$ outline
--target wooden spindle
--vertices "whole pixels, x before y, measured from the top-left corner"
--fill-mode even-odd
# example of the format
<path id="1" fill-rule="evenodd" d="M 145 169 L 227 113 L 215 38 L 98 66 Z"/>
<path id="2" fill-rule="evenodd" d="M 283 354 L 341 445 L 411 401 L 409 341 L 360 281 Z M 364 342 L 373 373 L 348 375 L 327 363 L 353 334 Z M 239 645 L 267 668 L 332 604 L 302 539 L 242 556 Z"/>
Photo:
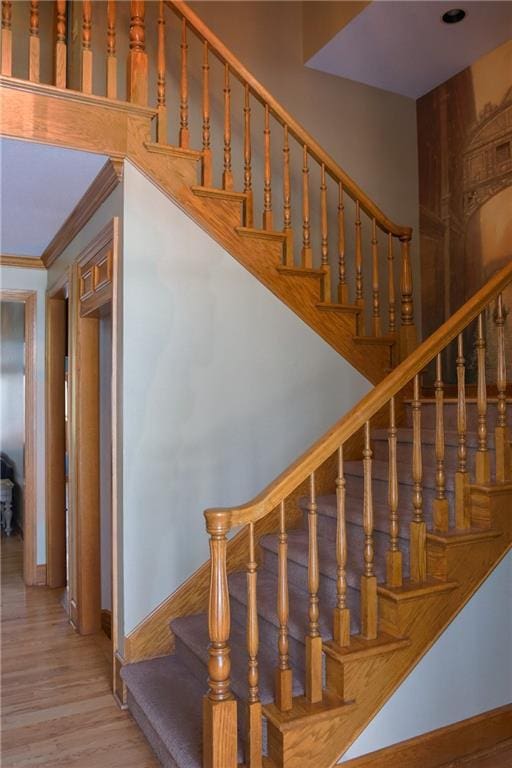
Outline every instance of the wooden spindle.
<path id="1" fill-rule="evenodd" d="M 187 28 L 185 18 L 182 19 L 181 34 L 180 53 L 181 57 L 180 80 L 180 120 L 179 143 L 180 147 L 185 148 L 189 148 L 189 130 L 188 119 L 189 115 L 188 100 L 188 66 L 187 62 L 188 58 Z"/>
<path id="2" fill-rule="evenodd" d="M 131 0 L 130 9 L 131 16 L 130 21 L 128 66 L 127 75 L 127 92 L 129 101 L 141 105 L 147 105 L 148 99 L 148 61 L 145 46 L 145 7 L 144 0 Z"/>
<path id="3" fill-rule="evenodd" d="M 476 482 L 480 484 L 486 484 L 490 482 L 490 463 L 488 445 L 487 420 L 487 395 L 486 372 L 486 343 L 484 331 L 484 317 L 482 312 L 478 317 L 477 322 L 477 335 L 475 344 L 477 360 L 477 403 L 478 425 L 477 431 L 478 439 L 475 468 Z"/>
<path id="4" fill-rule="evenodd" d="M 457 470 L 455 474 L 455 512 L 456 528 L 461 529 L 469 528 L 470 522 L 469 515 L 468 494 L 469 480 L 467 468 L 467 412 L 465 378 L 465 364 L 463 334 L 459 334 L 457 341 L 457 357 L 456 361 L 457 373 L 457 423 L 458 441 L 457 458 Z"/>
<path id="5" fill-rule="evenodd" d="M 362 226 L 360 214 L 360 205 L 358 200 L 356 200 L 355 233 L 355 305 L 361 308 L 361 312 L 358 318 L 358 335 L 362 336 L 365 335 L 364 300 L 363 279 L 362 237 Z"/>
<path id="6" fill-rule="evenodd" d="M 116 43 L 116 0 L 108 0 L 107 5 L 107 69 L 106 78 L 107 76 L 106 88 L 107 98 L 113 99 L 117 99 L 117 66 Z"/>
<path id="7" fill-rule="evenodd" d="M 309 177 L 308 150 L 305 144 L 303 150 L 302 188 L 303 220 L 303 243 L 301 255 L 302 259 L 302 267 L 307 268 L 312 268 L 312 251 L 310 235 L 310 213 L 309 190 Z"/>
<path id="8" fill-rule="evenodd" d="M 259 690 L 258 652 L 259 644 L 257 598 L 257 566 L 255 548 L 254 523 L 249 523 L 249 562 L 247 568 L 247 644 L 248 666 L 248 733 L 246 753 L 246 762 L 247 768 L 261 768 L 262 762 L 262 717 Z"/>
<path id="9" fill-rule="evenodd" d="M 223 189 L 228 190 L 233 189 L 233 177 L 231 163 L 231 94 L 229 64 L 225 63 L 224 68 L 224 87 L 223 91 L 224 95 L 224 156 L 223 185 Z"/>
<path id="10" fill-rule="evenodd" d="M 337 586 L 336 605 L 333 616 L 333 637 L 336 643 L 341 646 L 348 646 L 350 642 L 350 611 L 347 605 L 347 577 L 346 573 L 347 559 L 346 514 L 345 508 L 346 500 L 346 482 L 344 472 L 343 445 L 338 450 L 338 473 L 336 481 L 337 513 L 336 548 L 337 570 Z"/>
<path id="11" fill-rule="evenodd" d="M 4 0 L 2 0 L 1 38 L 1 75 L 12 76 L 12 2 Z"/>
<path id="12" fill-rule="evenodd" d="M 211 131 L 210 128 L 210 106 L 209 83 L 209 73 L 210 71 L 208 41 L 204 40 L 203 45 L 203 63 L 202 67 L 203 77 L 202 110 L 203 114 L 202 121 L 202 185 L 206 187 L 212 187 L 213 182 L 212 175 Z"/>
<path id="13" fill-rule="evenodd" d="M 166 71 L 165 48 L 165 17 L 164 12 L 165 6 L 163 0 L 159 0 L 158 21 L 158 41 L 157 64 L 157 142 L 167 144 L 167 118 L 166 95 Z"/>
<path id="14" fill-rule="evenodd" d="M 66 33 L 66 0 L 57 0 L 56 4 L 56 32 L 55 63 L 54 81 L 57 88 L 66 89 L 67 56 Z"/>
<path id="15" fill-rule="evenodd" d="M 283 157 L 283 230 L 286 237 L 284 253 L 284 263 L 288 266 L 293 266 L 293 233 L 291 221 L 291 191 L 290 168 L 290 153 L 288 131 L 288 127 L 285 123 L 284 128 Z"/>
<path id="16" fill-rule="evenodd" d="M 81 55 L 81 91 L 86 94 L 92 94 L 93 59 L 93 55 L 91 42 L 92 26 L 92 4 L 91 0 L 83 0 L 82 5 L 82 32 Z"/>
<path id="17" fill-rule="evenodd" d="M 289 607 L 289 598 L 287 564 L 288 550 L 288 539 L 286 531 L 285 512 L 285 505 L 284 501 L 280 504 L 279 527 L 278 570 L 278 588 L 277 613 L 279 624 L 279 634 L 278 645 L 279 663 L 275 677 L 275 703 L 280 711 L 289 711 L 292 707 L 292 691 L 293 685 L 292 670 L 290 666 L 288 631 Z"/>
<path id="18" fill-rule="evenodd" d="M 389 518 L 390 528 L 389 549 L 386 555 L 386 579 L 389 587 L 402 587 L 402 578 L 403 559 L 399 544 L 398 487 L 397 454 L 397 441 L 398 433 L 396 423 L 396 416 L 395 397 L 390 399 L 390 420 L 388 434 L 389 462 L 388 489 Z"/>
<path id="19" fill-rule="evenodd" d="M 246 196 L 245 213 L 245 223 L 247 227 L 252 227 L 254 219 L 253 214 L 252 168 L 251 126 L 250 88 L 246 82 L 244 92 L 244 107 L 243 111 L 244 117 L 244 192 Z"/>
<path id="20" fill-rule="evenodd" d="M 203 701 L 203 767 L 208 768 L 237 768 L 237 706 L 230 689 L 230 608 L 227 575 L 227 535 L 229 528 L 222 513 L 207 513 L 207 530 L 210 536 L 210 581 L 208 621 L 210 644 L 209 648 L 208 679 L 209 690 Z"/>
<path id="21" fill-rule="evenodd" d="M 374 336 L 381 336 L 382 334 L 380 307 L 379 263 L 377 231 L 377 227 L 375 218 L 372 219 L 372 238 L 371 242 L 372 258 L 372 332 Z"/>
<path id="22" fill-rule="evenodd" d="M 345 247 L 345 225 L 343 183 L 340 181 L 338 185 L 338 302 L 341 304 L 347 304 L 349 301 L 348 288 L 346 276 Z"/>
<path id="23" fill-rule="evenodd" d="M 444 411 L 444 387 L 442 371 L 442 355 L 439 353 L 436 360 L 436 376 L 434 384 L 435 394 L 435 441 L 436 475 L 435 479 L 436 487 L 436 496 L 433 503 L 433 516 L 434 528 L 439 531 L 447 531 L 449 526 L 449 505 L 446 495 L 445 450 Z"/>
<path id="24" fill-rule="evenodd" d="M 265 105 L 264 126 L 264 190 L 263 213 L 263 228 L 270 232 L 273 228 L 272 198 L 271 179 L 271 166 L 270 125 L 270 111 L 268 105 Z"/>
<path id="25" fill-rule="evenodd" d="M 422 450 L 421 417 L 420 382 L 420 378 L 417 374 L 414 379 L 414 390 L 412 406 L 413 436 L 412 465 L 412 473 L 413 487 L 412 492 L 413 518 L 410 525 L 410 576 L 412 581 L 421 582 L 426 579 L 426 525 L 423 512 L 423 473 Z"/>
<path id="26" fill-rule="evenodd" d="M 313 472 L 310 476 L 310 495 L 308 509 L 309 550 L 308 567 L 309 611 L 308 609 L 309 627 L 306 638 L 306 655 L 305 694 L 307 699 L 312 703 L 322 701 L 322 640 L 319 627 L 319 599 L 318 595 L 319 585 L 318 539 L 317 528 L 317 508 L 315 482 L 315 476 Z"/>
<path id="27" fill-rule="evenodd" d="M 495 430 L 496 476 L 497 482 L 509 482 L 512 478 L 512 465 L 510 439 L 510 433 L 507 420 L 507 401 L 506 392 L 507 386 L 505 344 L 505 324 L 506 318 L 503 303 L 503 297 L 501 293 L 497 299 L 494 317 L 497 335 L 497 376 L 497 422 Z"/>
<path id="28" fill-rule="evenodd" d="M 363 468 L 364 476 L 363 513 L 364 547 L 364 571 L 361 577 L 361 635 L 367 639 L 373 639 L 377 637 L 377 580 L 374 565 L 373 514 L 372 473 L 372 459 L 370 421 L 367 421 L 364 428 Z"/>
<path id="29" fill-rule="evenodd" d="M 405 359 L 417 346 L 417 339 L 414 321 L 413 290 L 413 286 L 412 271 L 410 257 L 410 236 L 400 237 L 402 262 L 401 267 L 401 316 L 400 339 L 400 348 L 401 360 Z"/>
<path id="30" fill-rule="evenodd" d="M 396 331 L 396 298 L 395 283 L 394 260 L 393 237 L 391 233 L 388 234 L 388 248 L 387 252 L 388 270 L 388 329 L 390 334 L 394 334 Z"/>
<path id="31" fill-rule="evenodd" d="M 39 24 L 39 0 L 31 0 L 30 7 L 30 26 L 29 49 L 29 80 L 32 82 L 40 82 L 40 47 Z"/>
<path id="32" fill-rule="evenodd" d="M 320 200 L 321 214 L 321 267 L 324 273 L 322 280 L 322 302 L 331 303 L 331 291 L 330 268 L 329 257 L 328 234 L 328 220 L 327 197 L 327 191 L 325 170 L 325 166 L 322 162 L 321 169 Z"/>

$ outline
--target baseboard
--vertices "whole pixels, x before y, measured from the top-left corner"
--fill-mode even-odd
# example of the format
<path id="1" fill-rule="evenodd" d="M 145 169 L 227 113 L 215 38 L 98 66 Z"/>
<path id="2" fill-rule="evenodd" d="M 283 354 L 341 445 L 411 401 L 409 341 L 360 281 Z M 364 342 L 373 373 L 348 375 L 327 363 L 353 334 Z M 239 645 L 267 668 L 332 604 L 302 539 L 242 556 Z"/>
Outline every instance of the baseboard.
<path id="1" fill-rule="evenodd" d="M 121 670 L 126 662 L 119 652 L 114 653 L 113 695 L 116 702 L 121 709 L 127 709 L 127 692 L 126 687 L 121 677 Z"/>
<path id="2" fill-rule="evenodd" d="M 112 638 L 112 633 L 111 629 L 112 621 L 112 615 L 110 610 L 102 609 L 101 612 L 101 628 L 105 635 L 110 639 Z"/>
<path id="3" fill-rule="evenodd" d="M 439 768 L 447 763 L 490 748 L 511 737 L 512 731 L 512 703 L 399 743 L 390 747 L 341 763 L 344 768 L 417 768 Z"/>
<path id="4" fill-rule="evenodd" d="M 47 568 L 46 564 L 37 564 L 36 567 L 34 583 L 34 586 L 46 586 L 47 582 Z"/>

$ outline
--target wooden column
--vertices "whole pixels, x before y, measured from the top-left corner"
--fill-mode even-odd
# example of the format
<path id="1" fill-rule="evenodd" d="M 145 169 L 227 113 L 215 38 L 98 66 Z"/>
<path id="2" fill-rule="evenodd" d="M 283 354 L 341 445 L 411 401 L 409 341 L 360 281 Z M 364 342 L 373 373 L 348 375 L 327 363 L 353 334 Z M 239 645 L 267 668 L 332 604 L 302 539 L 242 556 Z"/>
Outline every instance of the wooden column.
<path id="1" fill-rule="evenodd" d="M 288 132 L 288 126 L 284 125 L 284 130 L 283 155 L 283 230 L 286 236 L 285 246 L 284 261 L 285 265 L 289 266 L 293 266 L 294 262 L 293 245 L 293 233 L 291 221 L 291 191 L 290 168 L 290 154 Z"/>
<path id="2" fill-rule="evenodd" d="M 358 200 L 356 200 L 355 223 L 355 305 L 361 308 L 361 312 L 358 318 L 358 335 L 365 336 L 365 329 L 366 325 L 364 311 L 363 267 L 362 246 L 362 227 L 360 213 L 360 205 Z"/>
<path id="3" fill-rule="evenodd" d="M 341 305 L 349 303 L 348 287 L 346 277 L 345 246 L 345 227 L 344 204 L 344 194 L 341 180 L 338 185 L 338 301 Z"/>
<path id="4" fill-rule="evenodd" d="M 457 341 L 457 357 L 456 361 L 457 371 L 457 409 L 458 457 L 457 470 L 455 474 L 455 508 L 456 528 L 461 529 L 468 528 L 470 524 L 469 513 L 469 507 L 467 500 L 469 481 L 467 469 L 467 420 L 465 378 L 465 364 L 463 335 L 459 334 Z"/>
<path id="5" fill-rule="evenodd" d="M 312 268 L 312 251 L 310 235 L 310 213 L 309 190 L 309 176 L 308 153 L 307 147 L 305 144 L 303 147 L 302 192 L 303 216 L 303 223 L 302 227 L 303 231 L 302 260 L 302 268 Z"/>
<path id="6" fill-rule="evenodd" d="M 1 40 L 1 75 L 12 76 L 12 2 L 6 0 L 2 0 Z"/>
<path id="7" fill-rule="evenodd" d="M 39 24 L 39 0 L 31 0 L 30 7 L 30 27 L 29 50 L 29 80 L 32 82 L 40 82 L 40 47 Z"/>
<path id="8" fill-rule="evenodd" d="M 394 334 L 396 331 L 396 298 L 395 283 L 393 238 L 390 232 L 388 233 L 388 248 L 387 252 L 388 270 L 388 330 L 390 334 Z"/>
<path id="9" fill-rule="evenodd" d="M 203 73 L 203 83 L 202 106 L 203 115 L 202 132 L 202 150 L 203 154 L 202 163 L 202 185 L 206 187 L 212 187 L 213 182 L 212 175 L 212 158 L 211 147 L 210 124 L 210 107 L 209 84 L 209 70 L 210 72 L 209 59 L 208 42 L 205 40 L 203 44 L 203 63 L 202 67 Z"/>
<path id="10" fill-rule="evenodd" d="M 287 567 L 288 539 L 286 531 L 285 510 L 284 500 L 280 505 L 279 528 L 278 569 L 278 589 L 277 612 L 279 624 L 279 635 L 278 644 L 279 664 L 275 676 L 275 704 L 282 711 L 289 711 L 292 707 L 292 693 L 293 683 L 289 655 L 288 627 L 289 609 L 289 597 Z"/>
<path id="11" fill-rule="evenodd" d="M 372 457 L 370 427 L 370 422 L 365 422 L 364 433 L 363 466 L 364 470 L 363 524 L 364 534 L 364 571 L 361 577 L 361 635 L 368 640 L 377 638 L 378 619 L 377 608 L 377 580 L 374 567 L 373 515 L 372 470 Z"/>
<path id="12" fill-rule="evenodd" d="M 440 352 L 437 357 L 436 362 L 435 397 L 436 407 L 435 446 L 436 466 L 436 496 L 433 503 L 433 518 L 434 528 L 439 531 L 447 531 L 449 526 L 449 505 L 446 495 L 445 450 L 444 413 L 444 386 L 442 374 L 442 356 Z"/>
<path id="13" fill-rule="evenodd" d="M 422 454 L 421 419 L 420 380 L 419 374 L 414 377 L 414 391 L 412 407 L 413 433 L 412 475 L 413 485 L 412 497 L 413 509 L 413 517 L 410 527 L 410 577 L 412 581 L 421 582 L 426 579 L 426 525 L 423 512 L 423 477 Z"/>
<path id="14" fill-rule="evenodd" d="M 226 62 L 224 66 L 224 156 L 223 185 L 223 189 L 228 190 L 233 189 L 233 177 L 231 165 L 231 95 L 229 65 Z"/>
<path id="15" fill-rule="evenodd" d="M 264 124 L 264 190 L 263 213 L 263 229 L 269 231 L 273 230 L 272 196 L 271 181 L 271 157 L 270 134 L 270 113 L 268 105 L 265 105 Z"/>
<path id="16" fill-rule="evenodd" d="M 83 93 L 92 94 L 93 55 L 91 44 L 92 22 L 92 4 L 91 0 L 83 0 L 82 5 L 82 37 L 81 60 L 81 89 Z"/>
<path id="17" fill-rule="evenodd" d="M 66 0 L 57 0 L 56 4 L 56 37 L 54 81 L 57 88 L 65 89 L 67 80 L 67 57 L 66 34 Z"/>
<path id="18" fill-rule="evenodd" d="M 247 644 L 248 666 L 248 730 L 246 754 L 246 768 L 262 768 L 262 718 L 261 703 L 259 693 L 258 651 L 259 643 L 257 601 L 257 566 L 255 550 L 254 523 L 249 523 L 249 561 L 247 569 Z"/>
<path id="19" fill-rule="evenodd" d="M 507 406 L 506 391 L 507 387 L 505 345 L 505 317 L 502 294 L 497 297 L 496 309 L 494 316 L 497 334 L 497 390 L 498 394 L 497 411 L 497 424 L 495 430 L 496 462 L 496 481 L 501 482 L 509 482 L 512 478 L 512 466 L 510 440 L 510 433 L 507 422 Z"/>
<path id="20" fill-rule="evenodd" d="M 317 530 L 317 509 L 315 483 L 315 476 L 313 472 L 310 476 L 310 496 L 308 508 L 309 554 L 308 560 L 309 618 L 309 629 L 305 639 L 306 649 L 305 695 L 309 702 L 314 703 L 322 700 L 322 640 L 319 628 L 319 599 L 318 595 L 319 585 L 318 539 Z"/>
<path id="21" fill-rule="evenodd" d="M 333 637 L 336 643 L 341 646 L 348 646 L 350 642 L 350 611 L 347 605 L 347 579 L 346 575 L 347 555 L 346 520 L 345 512 L 346 494 L 346 483 L 344 475 L 343 446 L 338 449 L 338 473 L 336 483 L 337 511 L 336 550 L 337 570 L 337 586 L 336 605 L 333 615 Z"/>
<path id="22" fill-rule="evenodd" d="M 250 89 L 246 82 L 244 90 L 244 107 L 243 111 L 244 119 L 244 192 L 246 196 L 245 215 L 245 223 L 247 227 L 253 227 L 253 202 L 252 179 L 252 158 L 251 135 L 251 122 Z"/>
<path id="23" fill-rule="evenodd" d="M 477 323 L 477 335 L 475 344 L 477 360 L 477 390 L 478 434 L 478 447 L 476 455 L 476 463 L 475 468 L 476 482 L 480 484 L 486 484 L 490 482 L 490 464 L 488 446 L 487 423 L 487 395 L 486 372 L 486 344 L 484 330 L 484 318 L 482 313 L 478 316 Z"/>
<path id="24" fill-rule="evenodd" d="M 148 63 L 145 48 L 145 5 L 144 0 L 131 0 L 131 11 L 127 76 L 127 97 L 130 102 L 145 106 L 148 102 Z"/>
<path id="25" fill-rule="evenodd" d="M 388 494 L 390 533 L 389 549 L 386 555 L 386 579 L 388 587 L 402 587 L 402 572 L 403 562 L 402 553 L 399 547 L 398 486 L 397 461 L 397 434 L 395 404 L 395 398 L 390 399 L 390 419 L 388 435 L 389 457 Z"/>
<path id="26" fill-rule="evenodd" d="M 208 619 L 210 644 L 209 649 L 208 680 L 209 690 L 203 701 L 203 768 L 237 768 L 237 706 L 230 689 L 230 610 L 226 560 L 228 524 L 223 513 L 207 513 L 207 530 L 210 536 L 210 586 Z"/>
<path id="27" fill-rule="evenodd" d="M 158 25 L 158 41 L 157 64 L 157 142 L 167 144 L 167 118 L 166 95 L 166 70 L 165 47 L 165 17 L 164 12 L 165 8 L 163 0 L 159 0 Z"/>
<path id="28" fill-rule="evenodd" d="M 326 303 L 331 303 L 331 289 L 330 268 L 329 257 L 328 234 L 328 220 L 327 197 L 327 191 L 325 171 L 325 166 L 322 162 L 321 169 L 320 202 L 321 212 L 321 266 L 324 273 L 322 280 L 322 301 Z"/>
<path id="29" fill-rule="evenodd" d="M 107 5 L 107 66 L 106 79 L 107 77 L 106 88 L 107 98 L 113 99 L 117 99 L 117 67 L 116 44 L 116 0 L 108 0 Z"/>
<path id="30" fill-rule="evenodd" d="M 401 316 L 400 339 L 400 351 L 401 359 L 403 360 L 417 347 L 417 335 L 414 320 L 413 293 L 413 285 L 411 264 L 410 257 L 410 237 L 400 237 L 402 261 L 401 268 Z"/>
<path id="31" fill-rule="evenodd" d="M 374 336 L 381 336 L 382 332 L 380 308 L 379 263 L 378 244 L 377 233 L 377 227 L 375 218 L 372 219 L 372 238 L 371 242 L 372 256 L 372 332 Z"/>
<path id="32" fill-rule="evenodd" d="M 189 112 L 188 105 L 188 50 L 186 21 L 184 17 L 182 20 L 181 32 L 180 55 L 181 59 L 180 70 L 180 120 L 179 143 L 180 147 L 185 148 L 189 148 L 189 135 L 188 116 Z"/>

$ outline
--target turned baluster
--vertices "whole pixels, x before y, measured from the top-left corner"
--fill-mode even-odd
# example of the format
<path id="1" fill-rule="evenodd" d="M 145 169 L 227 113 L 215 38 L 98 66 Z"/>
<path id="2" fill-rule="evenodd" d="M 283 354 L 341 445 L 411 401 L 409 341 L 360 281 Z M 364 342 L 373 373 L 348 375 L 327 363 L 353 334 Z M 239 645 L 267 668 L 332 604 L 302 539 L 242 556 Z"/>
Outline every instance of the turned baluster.
<path id="1" fill-rule="evenodd" d="M 512 465 L 510 441 L 510 434 L 507 421 L 507 402 L 506 391 L 507 387 L 505 345 L 505 314 L 502 293 L 497 299 L 494 321 L 496 326 L 497 336 L 497 394 L 497 424 L 495 429 L 496 471 L 496 481 L 501 482 L 508 482 L 512 477 Z"/>
<path id="2" fill-rule="evenodd" d="M 344 204 L 344 194 L 341 180 L 338 185 L 338 302 L 341 304 L 347 304 L 349 301 L 348 288 L 346 276 L 345 247 L 345 227 Z"/>
<path id="3" fill-rule="evenodd" d="M 388 329 L 390 334 L 394 334 L 396 331 L 396 299 L 395 284 L 394 261 L 393 238 L 391 232 L 388 235 L 388 249 L 387 253 L 388 269 Z"/>
<path id="4" fill-rule="evenodd" d="M 92 94 L 92 79 L 93 57 L 91 43 L 92 21 L 92 4 L 91 0 L 83 0 L 82 5 L 82 34 L 81 57 L 81 89 L 84 94 Z"/>
<path id="5" fill-rule="evenodd" d="M 390 532 L 389 549 L 386 555 L 386 579 L 389 587 L 397 587 L 402 586 L 402 570 L 403 562 L 402 553 L 399 546 L 398 485 L 397 456 L 397 441 L 398 433 L 396 423 L 396 416 L 395 397 L 390 399 L 390 420 L 388 434 L 389 463 L 388 486 L 388 497 Z"/>
<path id="6" fill-rule="evenodd" d="M 251 120 L 250 91 L 249 86 L 246 82 L 245 86 L 243 115 L 244 113 L 244 192 L 246 196 L 245 213 L 245 223 L 247 227 L 253 227 L 253 202 L 252 179 L 252 168 L 251 164 L 252 160 L 251 137 Z"/>
<path id="7" fill-rule="evenodd" d="M 457 342 L 457 357 L 456 361 L 457 373 L 457 421 L 458 443 L 457 455 L 458 459 L 455 477 L 455 512 L 456 528 L 461 529 L 468 528 L 470 524 L 469 517 L 469 506 L 467 502 L 467 496 L 469 481 L 467 467 L 467 413 L 465 379 L 465 364 L 463 335 L 459 334 Z"/>
<path id="8" fill-rule="evenodd" d="M 412 406 L 413 436 L 412 465 L 412 474 L 413 486 L 412 493 L 413 517 L 410 526 L 410 576 L 412 581 L 421 582 L 426 579 L 426 525 L 423 512 L 423 472 L 422 449 L 421 420 L 420 378 L 417 374 L 414 379 L 414 390 Z"/>
<path id="9" fill-rule="evenodd" d="M 31 0 L 30 7 L 30 26 L 29 49 L 29 80 L 33 82 L 40 82 L 40 48 L 39 25 L 39 0 Z"/>
<path id="10" fill-rule="evenodd" d="M 12 76 L 12 2 L 4 0 L 2 0 L 1 40 L 1 46 L 2 50 L 1 55 L 1 75 Z"/>
<path id="11" fill-rule="evenodd" d="M 284 501 L 280 504 L 279 527 L 278 570 L 278 584 L 277 615 L 279 623 L 279 637 L 278 642 L 279 664 L 275 676 L 275 702 L 280 711 L 289 711 L 292 707 L 292 670 L 290 666 L 288 631 L 289 607 L 288 575 L 287 571 L 288 543 L 285 520 L 285 505 Z"/>
<path id="12" fill-rule="evenodd" d="M 203 63 L 202 67 L 203 77 L 202 110 L 203 114 L 202 131 L 202 185 L 208 187 L 212 187 L 212 161 L 211 144 L 210 121 L 209 73 L 210 69 L 209 62 L 209 57 L 208 42 L 205 40 L 203 44 Z"/>
<path id="13" fill-rule="evenodd" d="M 322 162 L 321 169 L 320 202 L 321 212 L 321 267 L 324 273 L 322 280 L 322 302 L 331 302 L 331 292 L 330 269 L 329 259 L 328 236 L 327 190 L 325 171 L 325 166 Z"/>
<path id="14" fill-rule="evenodd" d="M 210 536 L 210 578 L 208 622 L 210 643 L 209 648 L 208 677 L 209 690 L 203 701 L 203 765 L 207 768 L 237 768 L 237 706 L 230 689 L 230 610 L 226 561 L 228 524 L 223 513 L 208 512 L 206 516 L 207 522 L 207 530 Z"/>
<path id="15" fill-rule="evenodd" d="M 307 146 L 304 144 L 303 151 L 302 189 L 303 219 L 303 243 L 301 255 L 303 268 L 312 268 L 312 251 L 310 235 L 310 214 L 309 191 L 309 176 L 308 153 Z"/>
<path id="16" fill-rule="evenodd" d="M 488 446 L 487 419 L 487 395 L 486 372 L 486 342 L 484 332 L 484 318 L 482 313 L 478 316 L 477 325 L 477 335 L 475 344 L 477 359 L 477 403 L 478 425 L 477 431 L 478 439 L 478 444 L 475 468 L 476 482 L 482 484 L 490 483 L 490 464 Z"/>
<path id="17" fill-rule="evenodd" d="M 127 92 L 129 101 L 142 105 L 147 105 L 148 97 L 148 61 L 145 46 L 145 7 L 144 0 L 131 0 L 129 42 L 128 68 L 127 73 Z"/>
<path id="18" fill-rule="evenodd" d="M 284 128 L 283 159 L 283 228 L 286 238 L 284 248 L 284 263 L 288 266 L 293 266 L 293 234 L 291 220 L 291 192 L 290 169 L 290 154 L 288 134 L 288 127 L 285 123 Z"/>
<path id="19" fill-rule="evenodd" d="M 370 421 L 367 421 L 364 428 L 363 469 L 364 476 L 363 507 L 364 554 L 364 571 L 361 577 L 361 635 L 367 639 L 374 639 L 377 635 L 377 580 L 374 565 L 373 516 L 372 467 L 372 459 Z"/>
<path id="20" fill-rule="evenodd" d="M 372 332 L 374 336 L 380 336 L 382 333 L 380 309 L 379 264 L 378 243 L 377 234 L 377 227 L 375 218 L 372 219 L 372 238 L 371 242 L 372 256 Z"/>
<path id="21" fill-rule="evenodd" d="M 166 71 L 165 48 L 165 25 L 164 4 L 163 0 L 159 0 L 158 25 L 158 43 L 157 66 L 157 142 L 167 144 L 167 118 L 166 95 Z"/>
<path id="22" fill-rule="evenodd" d="M 107 5 L 107 69 L 106 78 L 107 76 L 106 88 L 107 98 L 113 99 L 117 99 L 117 67 L 116 44 L 116 0 L 108 0 Z"/>
<path id="23" fill-rule="evenodd" d="M 338 473 L 336 481 L 337 515 L 336 543 L 337 577 L 336 581 L 337 585 L 336 605 L 333 616 L 333 637 L 336 643 L 341 646 L 348 646 L 350 642 L 350 611 L 347 605 L 347 577 L 346 573 L 347 559 L 346 516 L 345 510 L 346 498 L 346 481 L 344 475 L 343 445 L 338 450 Z"/>
<path id="24" fill-rule="evenodd" d="M 188 67 L 187 62 L 188 54 L 187 31 L 186 21 L 184 17 L 182 20 L 180 49 L 181 60 L 180 81 L 180 120 L 179 143 L 180 147 L 185 148 L 189 148 L 188 103 Z"/>
<path id="25" fill-rule="evenodd" d="M 67 56 L 66 35 L 66 0 L 57 0 L 56 5 L 56 33 L 55 62 L 54 81 L 57 88 L 66 89 L 66 83 Z"/>
<path id="26" fill-rule="evenodd" d="M 358 317 L 358 335 L 362 336 L 365 335 L 364 300 L 363 285 L 363 269 L 362 246 L 362 226 L 360 214 L 360 205 L 358 200 L 356 200 L 355 233 L 355 302 L 356 306 L 360 307 L 361 311 Z"/>
<path id="27" fill-rule="evenodd" d="M 261 768 L 262 762 L 262 723 L 261 704 L 259 692 L 258 652 L 259 642 L 257 601 L 257 566 L 255 550 L 254 523 L 249 523 L 249 562 L 247 568 L 247 643 L 248 665 L 248 732 L 246 762 L 247 768 Z"/>
<path id="28" fill-rule="evenodd" d="M 233 187 L 233 176 L 231 166 L 231 93 L 230 80 L 229 65 L 225 62 L 224 71 L 224 87 L 223 91 L 224 95 L 224 167 L 222 181 L 224 190 L 231 190 Z"/>
<path id="29" fill-rule="evenodd" d="M 322 701 L 322 640 L 319 627 L 319 599 L 318 595 L 319 583 L 318 539 L 317 528 L 317 508 L 315 482 L 315 476 L 313 472 L 310 476 L 310 495 L 308 507 L 309 554 L 308 559 L 308 574 L 309 608 L 308 612 L 309 624 L 308 633 L 306 637 L 306 669 L 305 692 L 306 698 L 312 703 Z"/>
<path id="30" fill-rule="evenodd" d="M 400 339 L 400 352 L 402 361 L 417 347 L 416 329 L 414 323 L 413 294 L 413 285 L 411 264 L 410 257 L 410 236 L 400 237 L 402 260 L 401 283 L 401 316 Z"/>
<path id="31" fill-rule="evenodd" d="M 263 229 L 270 231 L 273 229 L 272 198 L 271 181 L 271 158 L 270 135 L 270 113 L 268 105 L 265 105 L 264 128 L 264 194 L 263 217 Z"/>
<path id="32" fill-rule="evenodd" d="M 446 496 L 445 450 L 444 411 L 444 386 L 442 374 L 442 355 L 439 353 L 436 360 L 436 377 L 434 385 L 435 393 L 435 441 L 436 475 L 435 479 L 436 489 L 436 496 L 433 503 L 433 520 L 435 529 L 441 531 L 447 531 L 449 526 L 449 505 Z"/>

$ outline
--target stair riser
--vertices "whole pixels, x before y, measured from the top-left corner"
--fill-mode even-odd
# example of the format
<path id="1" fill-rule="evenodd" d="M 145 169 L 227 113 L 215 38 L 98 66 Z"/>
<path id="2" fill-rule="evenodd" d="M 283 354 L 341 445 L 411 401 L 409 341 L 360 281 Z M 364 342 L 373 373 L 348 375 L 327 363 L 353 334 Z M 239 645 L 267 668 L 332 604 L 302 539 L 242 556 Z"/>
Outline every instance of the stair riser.
<path id="1" fill-rule="evenodd" d="M 421 416 L 422 424 L 424 428 L 434 429 L 436 422 L 436 412 L 435 403 L 423 403 L 421 407 Z M 449 406 L 445 404 L 444 413 L 443 412 L 445 429 L 451 431 L 457 431 L 457 409 L 455 405 L 450 403 Z M 467 415 L 467 432 L 477 432 L 478 420 L 477 406 L 475 402 L 469 402 L 466 407 Z M 488 405 L 487 418 L 487 427 L 489 432 L 494 431 L 497 419 L 497 411 L 495 402 Z M 406 412 L 407 426 L 412 427 L 412 410 L 410 405 L 407 405 Z M 512 427 L 512 406 L 509 405 L 507 411 L 507 420 L 510 427 Z"/>
<path id="2" fill-rule="evenodd" d="M 127 697 L 128 708 L 132 716 L 137 723 L 154 752 L 163 768 L 180 768 L 179 764 L 175 761 L 143 712 L 128 689 L 128 699 Z"/>

